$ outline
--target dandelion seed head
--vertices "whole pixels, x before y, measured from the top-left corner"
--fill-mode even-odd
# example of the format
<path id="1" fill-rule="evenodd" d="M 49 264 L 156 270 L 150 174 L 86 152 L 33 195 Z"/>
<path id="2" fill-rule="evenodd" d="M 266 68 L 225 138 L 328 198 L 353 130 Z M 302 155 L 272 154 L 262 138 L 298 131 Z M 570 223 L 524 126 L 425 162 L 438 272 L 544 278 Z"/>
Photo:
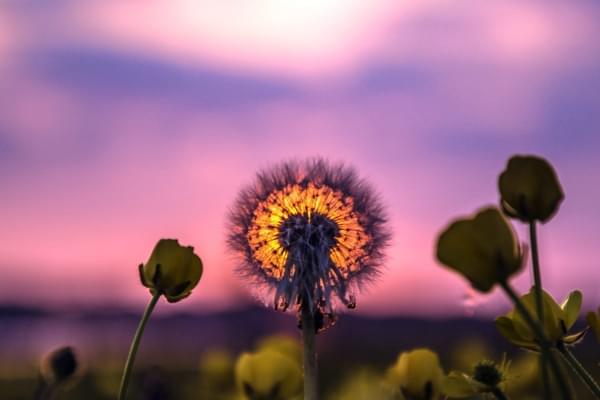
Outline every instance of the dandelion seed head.
<path id="1" fill-rule="evenodd" d="M 230 214 L 228 245 L 241 259 L 238 271 L 257 282 L 271 294 L 275 308 L 284 310 L 291 306 L 304 303 L 326 315 L 332 315 L 334 303 L 340 302 L 351 308 L 355 306 L 354 293 L 361 282 L 372 280 L 378 273 L 390 235 L 386 227 L 386 218 L 380 201 L 368 183 L 358 177 L 354 169 L 342 164 L 333 165 L 322 159 L 313 159 L 300 162 L 293 161 L 280 164 L 259 173 L 254 183 L 242 190 Z"/>

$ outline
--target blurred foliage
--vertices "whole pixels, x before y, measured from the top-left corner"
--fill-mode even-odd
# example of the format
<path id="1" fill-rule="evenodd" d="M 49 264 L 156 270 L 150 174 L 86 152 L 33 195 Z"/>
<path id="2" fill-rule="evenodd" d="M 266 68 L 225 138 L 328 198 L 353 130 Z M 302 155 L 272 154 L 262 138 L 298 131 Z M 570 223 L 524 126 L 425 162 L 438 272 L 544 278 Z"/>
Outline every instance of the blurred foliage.
<path id="1" fill-rule="evenodd" d="M 195 364 L 182 360 L 157 367 L 142 359 L 133 376 L 129 400 L 190 400 L 194 399 L 221 400 L 242 400 L 235 382 L 234 367 L 240 352 L 224 347 L 214 347 L 201 352 Z M 390 370 L 398 369 L 402 356 L 390 349 L 398 347 L 391 337 L 387 343 L 372 343 L 364 341 L 364 350 L 370 357 L 363 357 L 362 361 L 355 358 L 349 358 L 349 352 L 343 349 L 329 348 L 322 359 L 320 372 L 323 400 L 399 400 L 401 395 L 389 381 Z M 118 387 L 123 360 L 108 361 L 82 360 L 86 365 L 76 380 L 60 389 L 55 400 L 114 400 Z M 509 350 L 482 336 L 471 339 L 464 339 L 434 347 L 439 355 L 439 361 L 445 371 L 462 371 L 469 374 L 473 372 L 473 368 L 481 359 L 498 359 L 504 350 Z M 510 354 L 511 364 L 505 373 L 504 386 L 511 399 L 539 399 L 540 387 L 538 368 L 538 356 L 534 353 L 520 351 Z M 32 400 L 39 377 L 36 370 L 23 361 L 23 365 L 3 365 L 0 359 L 0 379 L 1 399 L 14 400 Z M 276 353 L 288 361 L 300 368 L 300 352 L 299 341 L 290 336 L 275 335 L 259 339 L 247 349 L 256 353 Z M 598 377 L 600 371 L 594 351 L 588 351 L 588 357 L 583 360 Z M 585 399 L 586 391 L 577 380 L 573 380 L 581 399 Z M 428 375 L 432 371 L 419 367 L 416 373 Z M 423 364 L 430 365 L 432 360 L 435 372 L 435 357 L 425 357 L 432 359 Z M 412 357 L 405 356 L 402 365 L 406 366 Z M 15 371 L 14 375 L 7 374 L 10 370 Z M 299 385 L 297 378 L 294 385 Z M 410 354 L 415 352 L 400 352 Z"/>

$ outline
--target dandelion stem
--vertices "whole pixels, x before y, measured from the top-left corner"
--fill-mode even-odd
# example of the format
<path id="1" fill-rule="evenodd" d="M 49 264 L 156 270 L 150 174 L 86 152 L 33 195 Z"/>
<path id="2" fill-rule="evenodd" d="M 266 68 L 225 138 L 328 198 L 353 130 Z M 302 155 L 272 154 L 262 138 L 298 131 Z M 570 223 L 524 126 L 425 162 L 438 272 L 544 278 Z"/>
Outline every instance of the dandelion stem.
<path id="1" fill-rule="evenodd" d="M 317 359 L 315 344 L 316 329 L 314 313 L 311 311 L 311 307 L 305 302 L 303 302 L 301 308 L 301 319 L 303 343 L 303 356 L 304 378 L 304 400 L 318 400 Z"/>
<path id="2" fill-rule="evenodd" d="M 141 319 L 134 336 L 125 365 L 120 385 L 118 400 L 125 400 L 126 398 L 128 385 L 132 369 L 140 342 L 142 336 L 147 322 L 162 293 L 157 291 L 153 296 L 147 306 Z"/>
<path id="3" fill-rule="evenodd" d="M 589 373 L 577 359 L 569 349 L 561 342 L 557 347 L 558 351 L 563 357 L 566 362 L 585 384 L 589 389 L 593 393 L 597 399 L 600 399 L 600 387 L 598 384 Z"/>
<path id="4" fill-rule="evenodd" d="M 540 347 L 541 354 L 545 354 L 546 359 L 548 360 L 549 366 L 555 376 L 561 394 L 561 398 L 565 400 L 570 400 L 572 397 L 568 386 L 562 372 L 558 361 L 551 349 L 552 345 L 546 337 L 542 327 L 540 326 L 539 321 L 535 321 L 534 319 L 526 308 L 518 295 L 512 287 L 505 281 L 499 283 L 514 304 L 517 310 L 522 316 L 529 327 L 533 332 Z"/>
<path id="5" fill-rule="evenodd" d="M 534 286 L 536 305 L 536 309 L 540 323 L 543 327 L 544 322 L 543 307 L 542 286 L 537 237 L 536 221 L 532 219 L 529 223 L 530 242 L 532 262 L 532 266 L 534 281 Z M 550 389 L 550 383 L 548 367 L 548 358 L 546 353 L 542 352 L 540 359 L 540 367 L 542 378 L 542 386 L 544 394 L 544 399 L 550 400 L 552 396 Z"/>

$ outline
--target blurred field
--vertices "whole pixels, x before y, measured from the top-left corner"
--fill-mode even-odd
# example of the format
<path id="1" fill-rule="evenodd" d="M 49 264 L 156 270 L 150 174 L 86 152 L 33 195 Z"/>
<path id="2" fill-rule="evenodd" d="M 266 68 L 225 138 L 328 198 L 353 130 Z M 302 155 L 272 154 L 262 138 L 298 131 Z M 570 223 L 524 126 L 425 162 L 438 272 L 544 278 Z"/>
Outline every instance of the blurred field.
<path id="1" fill-rule="evenodd" d="M 208 315 L 183 315 L 155 316 L 149 323 L 136 364 L 130 399 L 232 399 L 235 392 L 230 365 L 240 352 L 253 350 L 260 339 L 275 334 L 285 334 L 298 339 L 299 335 L 293 316 L 258 308 Z M 519 399 L 526 399 L 528 393 L 535 393 L 534 363 L 523 361 L 525 353 L 516 351 L 497 334 L 491 321 L 474 319 L 431 320 L 409 318 L 370 318 L 342 315 L 337 325 L 319 336 L 320 372 L 323 394 L 328 399 L 352 399 L 343 394 L 345 385 L 359 383 L 366 375 L 383 373 L 395 360 L 399 352 L 416 347 L 428 346 L 440 354 L 446 372 L 455 368 L 465 370 L 481 357 L 499 358 L 506 351 L 513 360 L 513 376 L 509 382 L 509 390 Z M 5 308 L 0 311 L 0 399 L 31 399 L 36 384 L 38 359 L 45 353 L 60 345 L 71 345 L 76 348 L 83 368 L 80 378 L 61 394 L 60 399 L 115 399 L 120 375 L 131 337 L 136 327 L 138 315 L 120 312 L 90 312 L 75 314 L 51 314 L 35 310 Z M 600 358 L 600 349 L 588 338 L 575 351 L 600 379 L 597 362 Z M 580 400 L 588 398 L 585 391 L 578 387 Z M 224 357 L 215 361 L 215 350 Z M 212 354 L 212 360 L 206 361 L 207 354 Z"/>

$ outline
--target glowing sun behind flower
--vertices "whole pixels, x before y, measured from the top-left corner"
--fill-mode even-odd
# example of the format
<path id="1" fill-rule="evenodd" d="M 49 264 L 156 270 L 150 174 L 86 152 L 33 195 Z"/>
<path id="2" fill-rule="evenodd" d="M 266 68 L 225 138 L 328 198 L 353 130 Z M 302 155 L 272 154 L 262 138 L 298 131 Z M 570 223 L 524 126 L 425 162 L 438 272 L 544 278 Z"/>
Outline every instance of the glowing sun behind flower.
<path id="1" fill-rule="evenodd" d="M 352 292 L 362 281 L 371 279 L 378 271 L 389 236 L 382 207 L 378 198 L 367 183 L 359 178 L 353 169 L 343 165 L 333 165 L 321 159 L 300 162 L 287 162 L 261 172 L 253 184 L 242 190 L 230 216 L 229 246 L 242 257 L 240 270 L 244 275 L 255 279 L 274 294 L 274 308 L 285 310 L 290 305 L 307 306 L 316 314 L 331 314 L 336 298 L 351 309 L 355 304 Z"/>

